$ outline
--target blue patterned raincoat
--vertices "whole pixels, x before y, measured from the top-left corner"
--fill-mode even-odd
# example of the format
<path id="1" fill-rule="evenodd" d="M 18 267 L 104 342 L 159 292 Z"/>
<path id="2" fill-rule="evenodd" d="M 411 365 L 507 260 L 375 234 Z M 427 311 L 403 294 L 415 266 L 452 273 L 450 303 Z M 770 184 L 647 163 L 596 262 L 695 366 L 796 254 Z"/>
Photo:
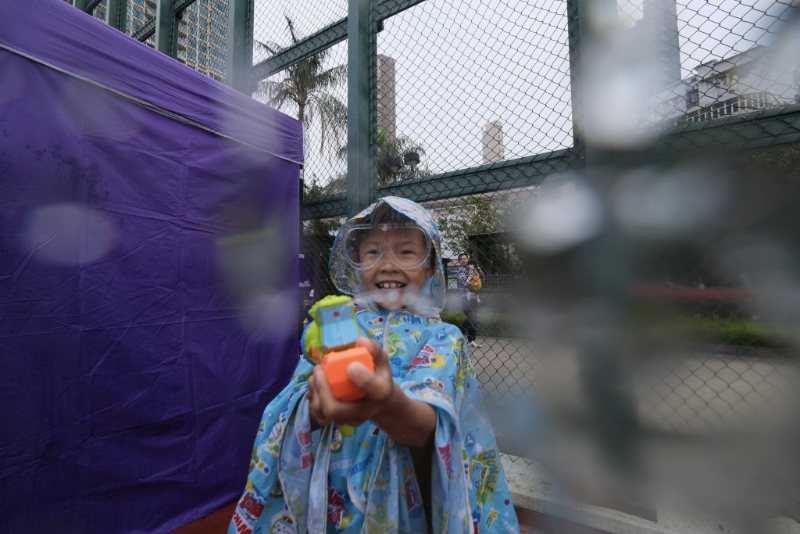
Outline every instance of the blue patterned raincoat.
<path id="1" fill-rule="evenodd" d="M 312 364 L 302 358 L 289 385 L 266 407 L 255 441 L 248 480 L 229 528 L 229 534 L 326 533 L 426 533 L 428 524 L 409 446 L 396 442 L 369 421 L 356 428 L 329 425 L 312 433 L 306 392 Z M 362 331 L 382 344 L 388 354 L 395 380 L 409 397 L 431 405 L 436 410 L 437 419 L 431 463 L 431 527 L 435 533 L 519 532 L 518 526 L 499 455 L 464 338 L 456 327 L 442 322 L 437 315 L 445 296 L 438 231 L 433 220 L 422 207 L 405 199 L 389 196 L 381 200 L 416 221 L 432 238 L 440 269 L 423 287 L 424 298 L 401 310 L 384 310 L 362 295 L 357 272 L 348 266 L 335 242 L 331 258 L 331 277 L 340 289 L 357 297 L 356 320 Z M 356 222 L 371 212 L 375 204 L 347 223 Z"/>

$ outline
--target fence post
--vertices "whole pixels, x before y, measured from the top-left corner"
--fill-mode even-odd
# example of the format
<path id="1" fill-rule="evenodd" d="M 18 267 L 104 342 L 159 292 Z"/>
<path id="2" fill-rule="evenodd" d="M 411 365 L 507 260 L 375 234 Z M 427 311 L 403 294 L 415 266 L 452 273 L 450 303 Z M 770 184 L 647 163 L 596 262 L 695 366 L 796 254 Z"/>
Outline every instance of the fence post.
<path id="1" fill-rule="evenodd" d="M 372 141 L 374 137 L 373 110 L 377 106 L 371 97 L 376 83 L 374 73 L 377 51 L 375 29 L 372 23 L 373 18 L 371 0 L 350 0 L 348 15 L 348 148 L 347 207 L 348 217 L 353 216 L 369 205 L 372 200 L 374 188 L 373 170 L 375 158 L 374 153 L 375 147 Z"/>
<path id="2" fill-rule="evenodd" d="M 106 23 L 118 30 L 124 32 L 126 31 L 127 11 L 127 0 L 107 0 Z"/>
<path id="3" fill-rule="evenodd" d="M 580 121 L 586 117 L 586 91 L 591 91 L 590 87 L 585 87 L 585 70 L 582 65 L 585 58 L 584 50 L 589 50 L 596 46 L 603 46 L 598 40 L 592 25 L 589 21 L 593 17 L 614 17 L 617 9 L 616 3 L 612 0 L 568 0 L 567 8 L 570 69 L 570 84 L 572 104 L 574 150 L 580 154 L 584 161 L 586 171 L 591 172 L 590 167 L 596 165 L 605 159 L 605 151 L 586 141 Z M 594 26 L 598 25 L 597 21 Z"/>
<path id="4" fill-rule="evenodd" d="M 175 17 L 173 7 L 173 0 L 157 0 L 155 27 L 155 49 L 171 57 L 176 57 L 177 41 L 177 33 L 175 30 Z"/>
<path id="5" fill-rule="evenodd" d="M 247 88 L 248 48 L 248 39 L 247 16 L 251 0 L 229 0 L 228 17 L 227 48 L 226 84 L 241 92 L 245 92 Z"/>
<path id="6" fill-rule="evenodd" d="M 592 432 L 607 460 L 626 475 L 634 471 L 639 467 L 634 437 L 639 427 L 636 407 L 627 388 L 629 379 L 624 366 L 620 364 L 618 340 L 615 334 L 620 326 L 627 287 L 625 246 L 619 233 L 610 226 L 603 229 L 600 234 L 585 245 L 576 257 L 577 267 L 586 279 L 587 294 L 583 296 L 603 304 L 600 308 L 591 310 L 591 315 L 585 318 L 581 328 L 595 332 L 591 339 L 581 344 L 582 385 L 591 404 Z M 586 86 L 584 50 L 594 50 L 604 45 L 594 29 L 600 26 L 593 18 L 616 19 L 616 3 L 612 0 L 568 0 L 568 25 L 573 121 L 574 148 L 584 161 L 585 186 L 592 188 L 595 193 L 603 197 L 615 175 L 625 167 L 627 155 L 597 145 L 596 140 L 587 139 L 581 125 L 587 113 L 587 92 L 593 89 Z"/>

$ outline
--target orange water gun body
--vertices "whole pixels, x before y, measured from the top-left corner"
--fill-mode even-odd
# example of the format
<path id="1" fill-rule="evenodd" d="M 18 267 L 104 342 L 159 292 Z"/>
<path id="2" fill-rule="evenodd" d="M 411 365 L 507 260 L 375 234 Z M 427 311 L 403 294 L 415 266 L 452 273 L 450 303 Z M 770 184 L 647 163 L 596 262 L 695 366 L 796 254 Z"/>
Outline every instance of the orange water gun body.
<path id="1" fill-rule="evenodd" d="M 315 303 L 309 312 L 314 321 L 304 334 L 304 356 L 313 363 L 321 365 L 333 395 L 341 401 L 353 401 L 364 397 L 365 393 L 352 382 L 347 375 L 347 369 L 352 363 L 359 362 L 374 373 L 373 357 L 365 347 L 355 347 L 355 341 L 362 334 L 355 320 L 352 298 L 345 296 L 328 296 Z"/>

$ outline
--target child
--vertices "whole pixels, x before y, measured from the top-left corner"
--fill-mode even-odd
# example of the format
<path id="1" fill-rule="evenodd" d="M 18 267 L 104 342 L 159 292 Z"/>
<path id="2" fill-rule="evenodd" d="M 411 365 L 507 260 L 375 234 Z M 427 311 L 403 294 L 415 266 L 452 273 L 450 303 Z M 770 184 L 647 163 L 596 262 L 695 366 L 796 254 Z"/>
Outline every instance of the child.
<path id="1" fill-rule="evenodd" d="M 457 327 L 441 322 L 438 313 L 444 305 L 445 287 L 440 255 L 440 240 L 436 224 L 424 208 L 406 199 L 386 196 L 343 225 L 334 244 L 330 264 L 331 278 L 340 290 L 356 297 L 356 322 L 367 335 L 356 342 L 370 351 L 376 364 L 374 374 L 358 363 L 348 367 L 349 378 L 367 393 L 364 399 L 343 403 L 331 395 L 323 370 L 302 359 L 289 385 L 267 406 L 256 438 L 247 485 L 234 514 L 228 533 L 271 532 L 437 532 L 519 532 L 518 524 L 493 435 L 464 340 Z"/>
<path id="2" fill-rule="evenodd" d="M 474 348 L 481 347 L 477 342 L 477 310 L 480 299 L 470 281 L 477 273 L 482 283 L 484 279 L 483 271 L 478 267 L 476 262 L 468 257 L 466 253 L 460 253 L 458 259 L 457 282 L 461 296 L 462 310 L 465 315 L 465 320 L 463 324 L 464 333 L 466 334 L 468 345 Z"/>
<path id="3" fill-rule="evenodd" d="M 469 270 L 468 277 L 468 281 L 471 286 L 472 282 L 476 278 L 480 280 L 481 286 L 477 288 L 480 289 L 485 282 L 485 275 L 482 269 L 478 266 L 477 262 L 473 259 L 469 259 L 467 263 L 468 269 Z M 475 299 L 477 303 L 480 303 L 481 301 L 479 294 L 478 295 L 476 288 L 473 287 L 473 291 L 475 292 Z"/>

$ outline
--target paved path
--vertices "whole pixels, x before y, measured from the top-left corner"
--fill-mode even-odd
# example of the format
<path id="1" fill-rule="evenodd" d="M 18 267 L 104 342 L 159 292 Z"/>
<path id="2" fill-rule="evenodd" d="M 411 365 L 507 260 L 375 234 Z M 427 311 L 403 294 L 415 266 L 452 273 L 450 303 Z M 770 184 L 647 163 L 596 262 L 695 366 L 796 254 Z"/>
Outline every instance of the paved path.
<path id="1" fill-rule="evenodd" d="M 800 391 L 794 386 L 800 382 L 800 371 L 791 359 L 742 354 L 725 354 L 725 347 L 708 346 L 694 351 L 658 358 L 647 358 L 645 363 L 626 370 L 632 386 L 631 392 L 641 424 L 647 429 L 682 434 L 696 434 L 747 428 L 756 421 L 763 423 L 767 417 L 781 417 L 783 412 L 774 407 L 800 404 Z M 548 408 L 580 411 L 587 400 L 582 384 L 577 350 L 545 351 L 521 340 L 479 337 L 480 347 L 471 349 L 474 364 L 488 409 L 500 442 L 524 444 L 529 426 L 536 423 L 530 417 L 531 396 L 546 400 Z"/>

